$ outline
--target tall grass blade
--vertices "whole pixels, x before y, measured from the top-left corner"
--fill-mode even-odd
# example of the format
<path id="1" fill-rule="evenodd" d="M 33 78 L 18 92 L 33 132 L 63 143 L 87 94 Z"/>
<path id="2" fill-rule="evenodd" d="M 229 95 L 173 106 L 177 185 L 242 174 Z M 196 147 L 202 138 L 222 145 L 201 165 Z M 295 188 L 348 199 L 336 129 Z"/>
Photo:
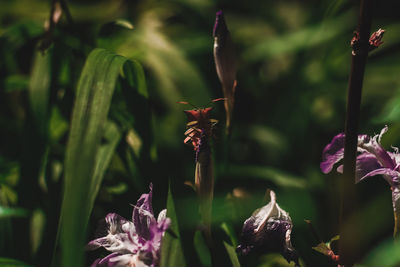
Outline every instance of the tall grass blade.
<path id="1" fill-rule="evenodd" d="M 162 241 L 161 256 L 161 260 L 160 267 L 164 267 L 175 266 L 185 267 L 186 265 L 181 243 L 180 234 L 175 207 L 174 201 L 171 190 L 171 186 L 170 184 L 169 189 L 167 203 L 167 215 L 171 220 L 171 225 L 169 229 L 165 234 Z"/>
<path id="2" fill-rule="evenodd" d="M 82 72 L 77 89 L 65 159 L 64 186 L 64 191 L 59 228 L 62 254 L 61 261 L 61 266 L 83 266 L 83 255 L 87 224 L 90 213 L 103 176 L 106 170 L 116 146 L 121 136 L 115 124 L 106 121 L 112 98 L 117 81 L 127 59 L 103 49 L 95 49 L 89 55 Z M 102 146 L 102 138 L 106 138 L 106 144 Z"/>

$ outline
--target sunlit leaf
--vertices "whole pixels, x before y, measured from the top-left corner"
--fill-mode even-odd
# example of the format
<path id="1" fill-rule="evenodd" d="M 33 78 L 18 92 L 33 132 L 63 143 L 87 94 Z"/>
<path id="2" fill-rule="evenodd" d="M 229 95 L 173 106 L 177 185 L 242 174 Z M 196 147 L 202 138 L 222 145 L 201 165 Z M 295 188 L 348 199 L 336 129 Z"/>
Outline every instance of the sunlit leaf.
<path id="1" fill-rule="evenodd" d="M 87 222 L 103 176 L 107 168 L 120 136 L 118 129 L 115 125 L 106 122 L 114 90 L 119 76 L 127 59 L 103 49 L 95 49 L 89 55 L 82 72 L 77 89 L 65 159 L 64 186 L 64 194 L 63 198 L 60 224 L 62 261 L 62 266 L 83 266 L 83 252 L 82 248 L 85 242 Z M 102 137 L 106 141 L 102 147 Z"/>
<path id="2" fill-rule="evenodd" d="M 313 247 L 311 248 L 325 255 L 329 255 L 329 252 L 332 250 L 324 243 L 320 243 L 315 247 Z"/>

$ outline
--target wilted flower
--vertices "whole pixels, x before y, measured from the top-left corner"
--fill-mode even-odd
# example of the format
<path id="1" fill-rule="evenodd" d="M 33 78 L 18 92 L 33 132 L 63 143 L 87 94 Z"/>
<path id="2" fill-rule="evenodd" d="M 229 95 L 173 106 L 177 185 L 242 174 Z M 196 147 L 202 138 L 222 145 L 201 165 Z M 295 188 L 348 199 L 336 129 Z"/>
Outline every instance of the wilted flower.
<path id="1" fill-rule="evenodd" d="M 291 233 L 293 225 L 290 217 L 288 213 L 279 207 L 276 201 L 276 194 L 271 190 L 270 195 L 271 200 L 268 204 L 257 210 L 244 223 L 241 236 L 241 244 L 237 247 L 237 251 L 242 255 L 246 255 L 253 251 L 266 252 L 280 252 L 288 262 L 293 261 L 295 262 L 296 266 L 300 266 L 298 262 L 298 255 L 291 243 Z"/>
<path id="2" fill-rule="evenodd" d="M 378 175 L 382 175 L 384 179 L 388 182 L 392 190 L 392 198 L 395 222 L 395 235 L 398 231 L 398 225 L 400 217 L 400 155 L 397 148 L 394 152 L 388 152 L 381 146 L 380 142 L 383 134 L 387 132 L 388 128 L 386 125 L 381 131 L 380 134 L 372 137 L 365 135 L 358 135 L 358 149 L 359 154 L 356 161 L 356 184 L 368 177 Z M 344 157 L 344 151 L 345 135 L 342 133 L 335 136 L 329 144 L 325 148 L 322 155 L 323 159 L 320 165 L 322 172 L 329 173 L 335 164 L 339 162 Z M 343 173 L 343 165 L 340 165 L 337 169 L 338 172 Z"/>
<path id="3" fill-rule="evenodd" d="M 233 43 L 228 29 L 225 21 L 224 16 L 222 11 L 218 11 L 216 14 L 216 19 L 213 31 L 214 43 L 214 59 L 218 76 L 220 81 L 222 85 L 223 92 L 226 99 L 225 104 L 224 102 L 226 113 L 227 119 L 226 123 L 227 131 L 229 134 L 234 102 L 234 98 L 236 86 L 237 85 L 236 78 L 236 64 L 235 60 Z"/>
<path id="4" fill-rule="evenodd" d="M 111 267 L 116 267 L 131 266 L 142 267 L 149 266 L 154 267 L 158 265 L 160 258 L 160 254 L 161 240 L 164 233 L 170 225 L 170 219 L 166 217 L 166 209 L 160 212 L 157 221 L 153 214 L 152 204 L 152 185 L 150 185 L 150 192 L 141 196 L 134 207 L 132 221 L 129 221 L 115 213 L 110 213 L 105 217 L 107 235 L 91 241 L 88 245 L 88 249 L 96 249 L 100 247 L 104 248 L 112 253 L 104 258 L 96 260 L 91 267 L 98 267 L 102 266 Z"/>

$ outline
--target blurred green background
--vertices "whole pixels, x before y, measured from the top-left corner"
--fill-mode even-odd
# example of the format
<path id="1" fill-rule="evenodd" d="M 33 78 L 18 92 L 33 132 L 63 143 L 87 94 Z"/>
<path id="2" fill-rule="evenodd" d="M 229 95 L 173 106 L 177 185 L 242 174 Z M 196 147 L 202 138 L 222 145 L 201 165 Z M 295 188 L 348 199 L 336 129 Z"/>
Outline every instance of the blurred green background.
<path id="1" fill-rule="evenodd" d="M 48 266 L 59 253 L 58 245 L 54 250 L 62 198 L 66 147 L 78 81 L 87 56 L 95 47 L 104 48 L 143 64 L 149 97 L 144 106 L 131 95 L 124 93 L 124 81 L 119 82 L 112 100 L 108 119 L 116 124 L 120 137 L 110 153 L 109 164 L 94 204 L 84 242 L 93 239 L 99 220 L 109 212 L 116 212 L 127 218 L 131 217 L 131 207 L 142 193 L 147 192 L 149 182 L 154 183 L 154 206 L 157 214 L 165 206 L 170 181 L 179 220 L 183 244 L 189 244 L 198 211 L 191 206 L 195 195 L 182 184 L 194 178 L 194 151 L 183 143 L 186 120 L 183 110 L 191 107 L 175 103 L 186 100 L 199 107 L 207 106 L 211 99 L 223 96 L 212 56 L 213 44 L 212 31 L 216 11 L 222 8 L 235 45 L 238 65 L 238 83 L 234 113 L 233 131 L 227 156 L 223 154 L 224 113 L 223 104 L 215 102 L 213 116 L 220 121 L 216 128 L 214 143 L 216 181 L 213 214 L 215 229 L 230 228 L 235 246 L 244 220 L 265 203 L 264 195 L 267 188 L 275 189 L 279 205 L 291 214 L 294 225 L 291 241 L 299 253 L 304 266 L 335 266 L 327 258 L 310 249 L 317 244 L 304 221 L 309 218 L 325 241 L 337 234 L 339 201 L 337 195 L 336 174 L 323 175 L 319 169 L 322 150 L 334 135 L 344 130 L 346 92 L 351 58 L 350 41 L 357 24 L 359 1 L 317 0 L 245 1 L 171 0 L 162 1 L 84 0 L 67 1 L 72 21 L 64 13 L 49 35 L 44 26 L 50 15 L 51 2 L 35 0 L 0 1 L 0 257 L 17 259 L 36 266 Z M 400 5 L 397 1 L 376 1 L 372 29 L 384 28 L 386 32 L 381 47 L 370 54 L 364 80 L 360 132 L 373 135 L 388 125 L 389 131 L 382 140 L 385 147 L 400 146 L 400 18 L 398 12 Z M 379 177 L 359 184 L 362 241 L 356 255 L 364 266 L 400 266 L 400 248 L 391 242 L 393 219 L 390 190 L 385 181 Z M 249 260 L 248 266 L 288 266 L 280 255 L 270 254 Z M 199 256 L 199 266 L 208 266 L 207 256 L 198 250 L 184 254 Z M 86 254 L 86 266 L 102 253 L 91 252 Z M 37 48 L 40 44 L 48 49 L 44 54 Z"/>

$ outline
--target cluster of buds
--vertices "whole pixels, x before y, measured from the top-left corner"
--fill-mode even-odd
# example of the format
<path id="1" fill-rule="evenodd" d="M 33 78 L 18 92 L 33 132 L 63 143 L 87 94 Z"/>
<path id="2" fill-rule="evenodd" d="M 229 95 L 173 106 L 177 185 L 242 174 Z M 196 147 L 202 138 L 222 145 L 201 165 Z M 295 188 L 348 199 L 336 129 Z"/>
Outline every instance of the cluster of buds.
<path id="1" fill-rule="evenodd" d="M 382 39 L 385 32 L 385 30 L 381 29 L 379 29 L 371 35 L 368 41 L 368 43 L 362 43 L 360 39 L 360 35 L 358 31 L 355 31 L 352 39 L 350 43 L 350 44 L 352 48 L 352 54 L 353 56 L 358 55 L 364 52 L 369 52 L 379 47 L 383 43 Z"/>

